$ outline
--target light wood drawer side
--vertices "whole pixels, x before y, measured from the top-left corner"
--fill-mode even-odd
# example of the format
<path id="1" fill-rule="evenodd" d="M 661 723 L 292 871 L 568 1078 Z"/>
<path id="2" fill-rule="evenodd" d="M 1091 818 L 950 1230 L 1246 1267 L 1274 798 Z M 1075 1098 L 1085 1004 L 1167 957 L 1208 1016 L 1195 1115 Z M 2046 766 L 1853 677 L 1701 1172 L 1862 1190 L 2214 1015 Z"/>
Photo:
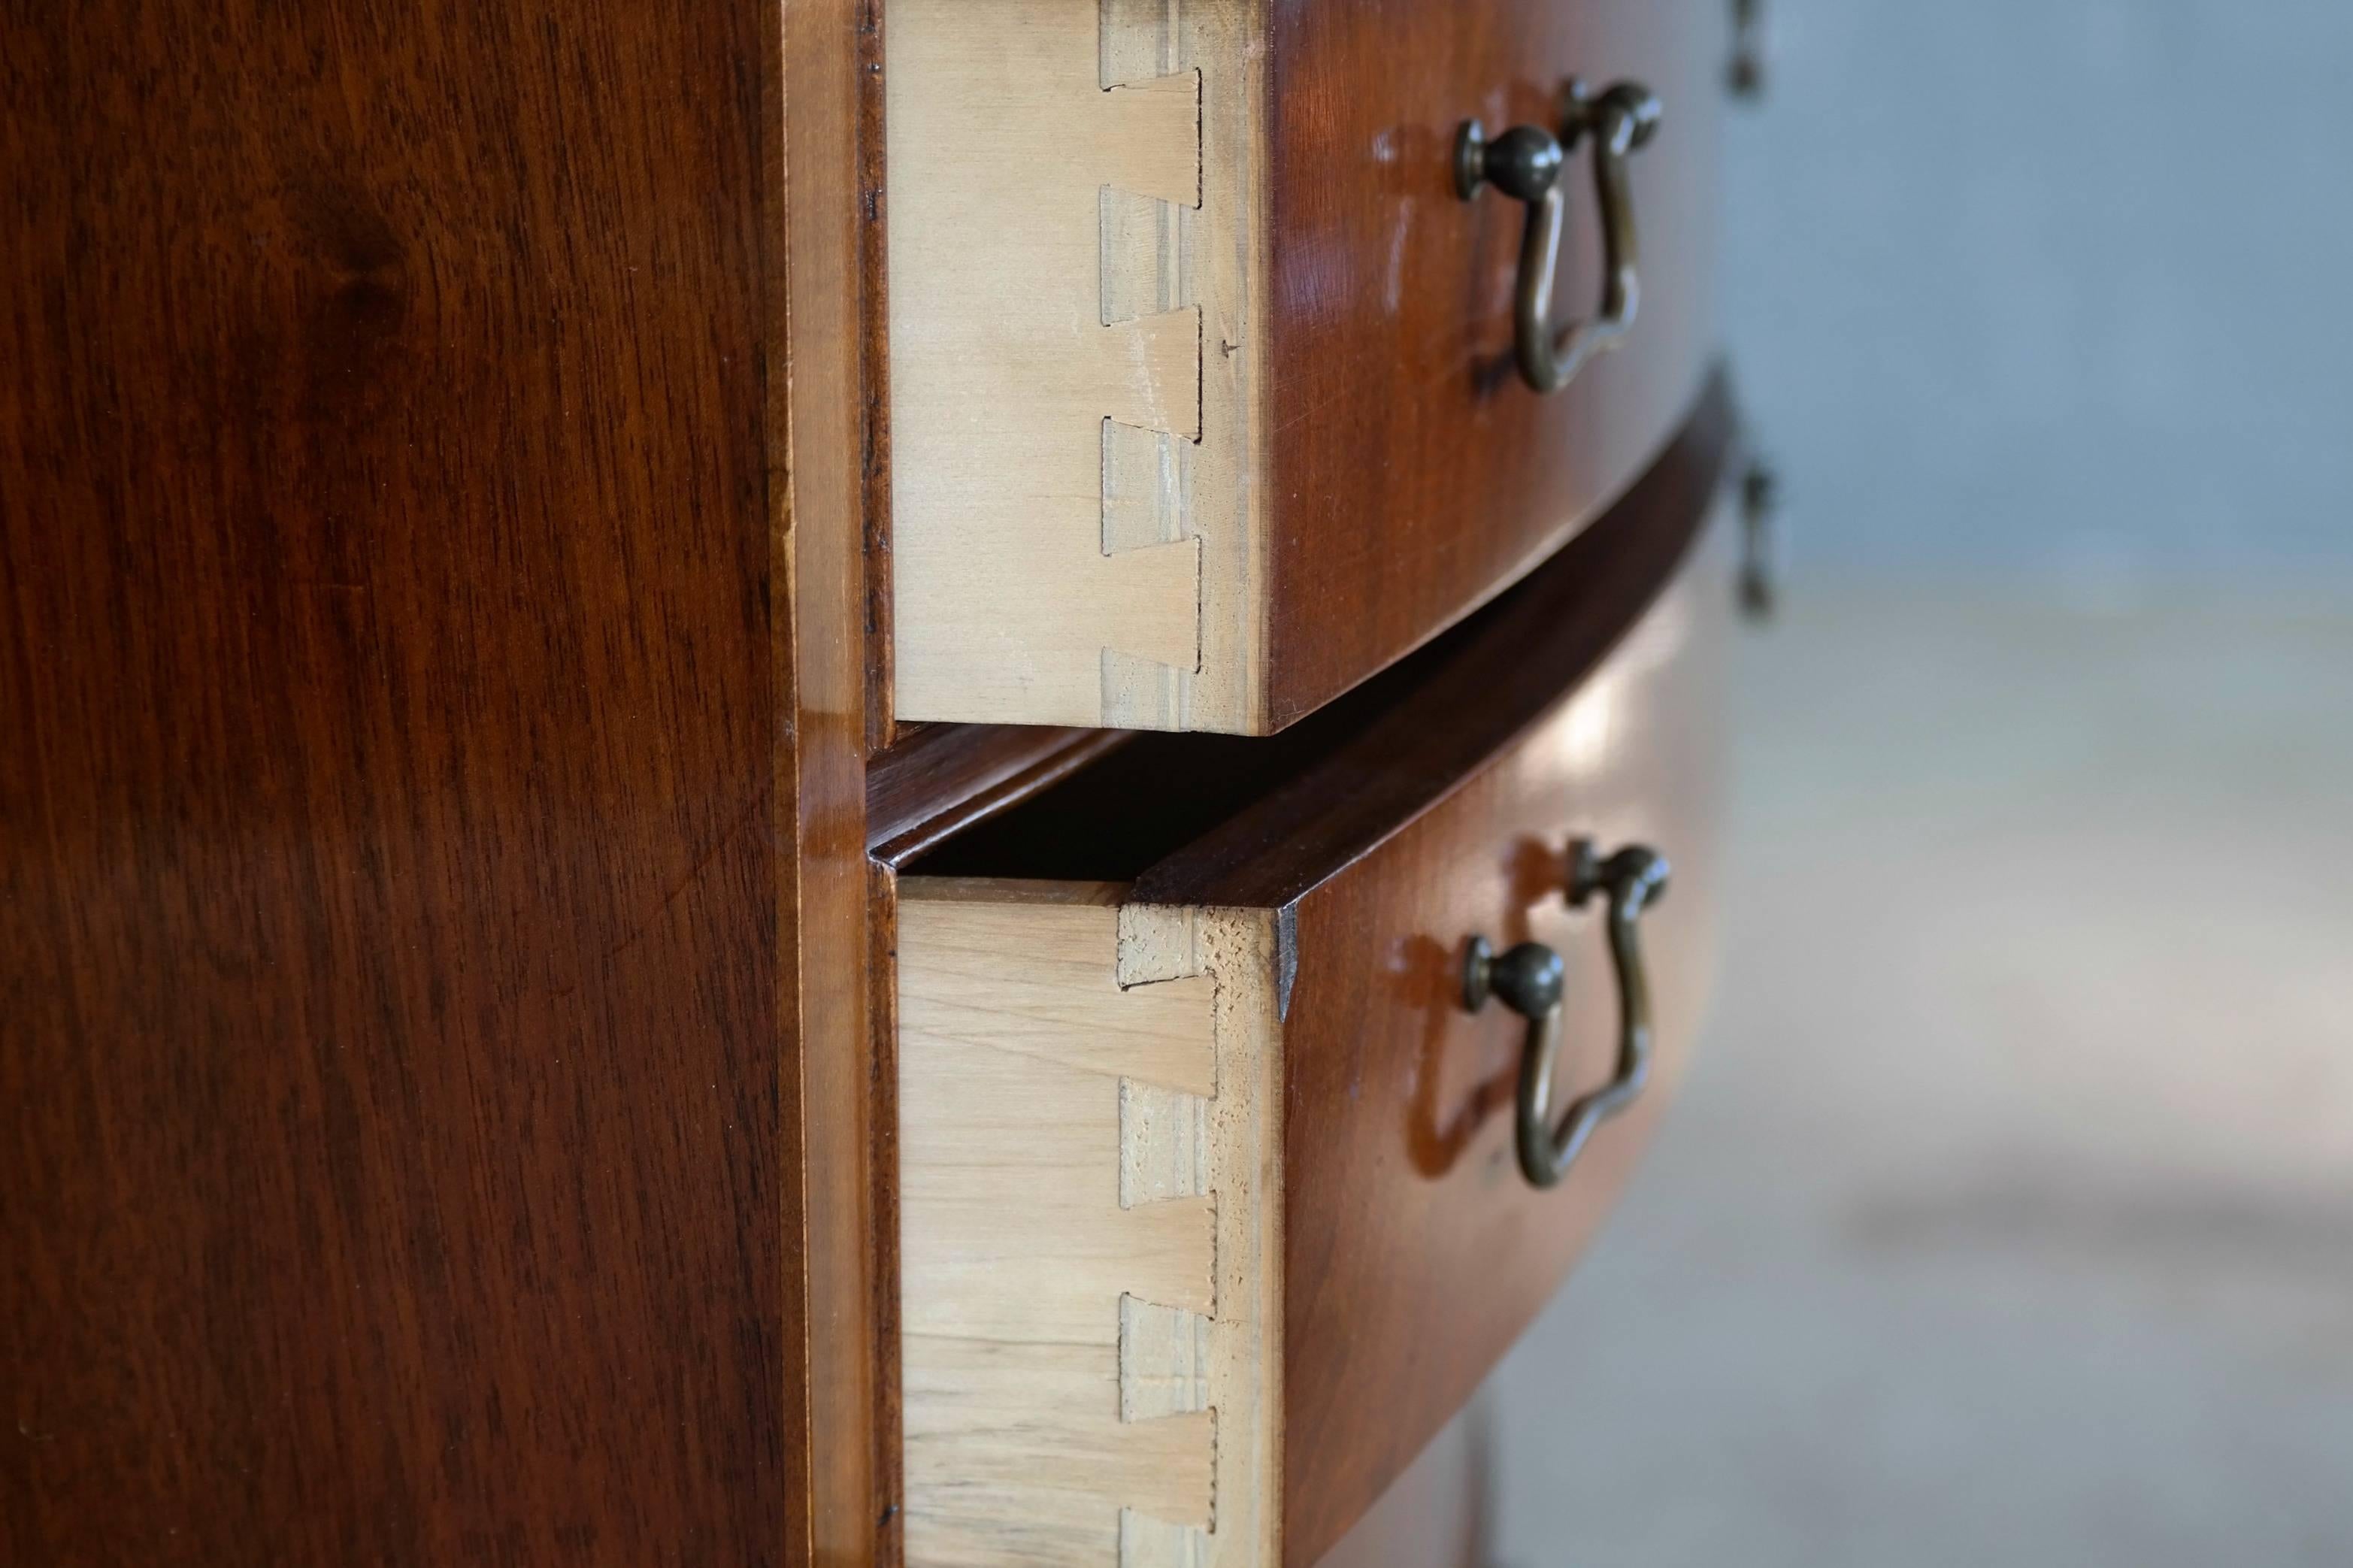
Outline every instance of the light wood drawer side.
<path id="1" fill-rule="evenodd" d="M 902 889 L 900 951 L 901 1227 L 907 1563 L 917 1568 L 1022 1563 L 1048 1568 L 1222 1568 L 1279 1562 L 1280 1279 L 1279 1050 L 1271 990 L 1272 917 L 1150 910 L 911 879 Z"/>
<path id="2" fill-rule="evenodd" d="M 1257 356 L 1248 337 L 1252 123 L 1244 5 L 1217 0 L 895 0 L 886 9 L 895 695 L 897 718 L 1148 728 L 1243 728 L 1254 721 L 1257 616 L 1248 585 L 1258 574 L 1248 520 L 1248 405 Z"/>

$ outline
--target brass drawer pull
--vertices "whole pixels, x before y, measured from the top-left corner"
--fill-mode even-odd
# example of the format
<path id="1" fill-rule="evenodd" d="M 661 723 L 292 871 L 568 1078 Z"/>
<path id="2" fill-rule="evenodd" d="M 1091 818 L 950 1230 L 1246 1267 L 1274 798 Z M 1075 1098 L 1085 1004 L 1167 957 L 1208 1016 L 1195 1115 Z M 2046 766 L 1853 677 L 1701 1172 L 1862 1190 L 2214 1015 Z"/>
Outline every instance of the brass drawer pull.
<path id="1" fill-rule="evenodd" d="M 1671 868 L 1665 859 L 1649 847 L 1630 845 L 1604 858 L 1588 839 L 1571 845 L 1566 897 L 1571 907 L 1581 907 L 1598 891 L 1608 895 L 1607 924 L 1620 1000 L 1620 1045 L 1617 1070 L 1608 1085 L 1574 1101 L 1555 1124 L 1550 1112 L 1553 1074 L 1558 1052 L 1565 968 L 1557 951 L 1541 943 L 1525 942 L 1497 956 L 1484 936 L 1472 938 L 1466 959 L 1462 996 L 1466 1008 L 1477 1013 L 1493 995 L 1529 1021 L 1516 1098 L 1516 1149 L 1521 1170 L 1531 1184 L 1542 1190 L 1559 1184 L 1599 1126 L 1631 1106 L 1647 1084 L 1652 1051 L 1651 1005 L 1637 930 L 1641 914 L 1665 894 Z"/>
<path id="2" fill-rule="evenodd" d="M 1559 136 L 1533 126 L 1515 127 L 1490 142 L 1479 121 L 1465 121 L 1457 134 L 1455 171 L 1458 192 L 1468 202 L 1488 184 L 1528 205 L 1519 260 L 1515 300 L 1515 355 L 1523 377 L 1537 393 L 1549 394 L 1565 387 L 1593 357 L 1613 347 L 1635 321 L 1639 306 L 1638 247 L 1628 159 L 1655 134 L 1663 114 L 1661 103 L 1645 87 L 1627 80 L 1595 95 L 1573 79 L 1564 89 Z M 1566 207 L 1559 179 L 1563 160 L 1591 134 L 1595 184 L 1601 220 L 1605 270 L 1599 310 L 1595 316 L 1555 328 L 1551 323 L 1551 304 Z"/>

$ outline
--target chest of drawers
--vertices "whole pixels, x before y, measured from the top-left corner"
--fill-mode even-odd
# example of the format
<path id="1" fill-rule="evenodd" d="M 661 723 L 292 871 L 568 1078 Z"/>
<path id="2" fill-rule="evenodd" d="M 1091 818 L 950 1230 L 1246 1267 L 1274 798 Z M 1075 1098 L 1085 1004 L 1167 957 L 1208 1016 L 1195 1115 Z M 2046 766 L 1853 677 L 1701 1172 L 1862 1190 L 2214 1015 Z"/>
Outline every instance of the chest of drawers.
<path id="1" fill-rule="evenodd" d="M 1304 1568 L 1412 1510 L 1414 1466 L 1577 1258 L 1610 1206 L 1692 1049 L 1711 941 L 1734 412 L 1714 321 L 1718 118 L 1733 53 L 1730 0 L 494 0 L 443 7 L 89 0 L 11 20 L 0 254 L 0 1339 L 16 1433 L 0 1450 L 0 1562 Z"/>

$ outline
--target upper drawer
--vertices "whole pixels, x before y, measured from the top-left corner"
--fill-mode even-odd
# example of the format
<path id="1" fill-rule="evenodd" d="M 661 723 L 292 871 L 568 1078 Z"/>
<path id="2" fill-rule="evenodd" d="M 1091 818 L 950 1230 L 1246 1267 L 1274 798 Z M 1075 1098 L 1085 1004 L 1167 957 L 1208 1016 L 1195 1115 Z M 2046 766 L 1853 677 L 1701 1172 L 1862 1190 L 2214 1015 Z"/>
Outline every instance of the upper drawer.
<path id="1" fill-rule="evenodd" d="M 1718 110 L 1730 49 L 1728 0 L 891 0 L 886 13 L 894 706 L 897 718 L 1271 733 L 1356 684 L 1470 611 L 1556 547 L 1631 481 L 1694 395 L 1712 344 Z M 1564 129 L 1568 79 L 1645 85 L 1664 108 L 1654 134 L 1621 161 L 1639 249 L 1639 313 L 1630 329 L 1555 394 L 1538 395 L 1515 369 L 1515 308 L 1529 206 L 1491 186 L 1465 200 L 1456 180 L 1461 127 Z M 1597 134 L 1585 134 L 1564 163 L 1553 324 L 1599 313 L 1605 271 Z"/>
<path id="2" fill-rule="evenodd" d="M 1722 640 L 1732 600 L 1722 529 L 1686 558 L 1705 485 L 1670 459 L 1658 509 L 1630 503 L 1447 644 L 1273 742 L 1148 736 L 935 856 L 901 885 L 898 928 L 900 1225 L 907 1557 L 912 1568 L 998 1562 L 1262 1568 L 1314 1563 L 1440 1428 L 1546 1300 L 1619 1193 L 1689 1045 L 1709 959 Z M 1571 1101 L 1626 1079 L 1642 1056 L 1625 1033 L 1648 1009 L 1648 1080 L 1542 1190 L 1524 1171 L 1523 1096 L 1542 1173 Z M 1672 897 L 1646 900 L 1639 855 L 1612 856 L 1588 899 L 1568 899 L 1577 843 L 1651 847 L 1673 858 Z M 1559 1004 L 1494 977 L 1476 1007 L 1465 984 L 1479 938 L 1530 979 L 1555 978 Z M 1138 790 L 1167 791 L 1162 843 L 1090 826 L 1133 820 Z M 1305 749 L 1275 780 L 1232 784 L 1236 749 L 1288 750 Z M 1528 1062 L 1554 1064 L 1549 1089 L 1523 1082 Z"/>

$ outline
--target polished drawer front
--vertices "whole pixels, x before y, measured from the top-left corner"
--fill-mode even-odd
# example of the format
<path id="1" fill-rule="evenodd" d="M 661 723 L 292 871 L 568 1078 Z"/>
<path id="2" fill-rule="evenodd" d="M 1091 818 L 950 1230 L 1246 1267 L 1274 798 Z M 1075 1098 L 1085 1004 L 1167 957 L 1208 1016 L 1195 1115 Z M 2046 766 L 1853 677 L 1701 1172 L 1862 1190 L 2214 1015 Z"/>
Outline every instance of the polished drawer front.
<path id="1" fill-rule="evenodd" d="M 1513 581 L 1600 510 L 1652 457 L 1697 389 L 1711 344 L 1717 115 L 1730 49 L 1725 0 L 1362 0 L 1345 5 L 1193 0 L 892 0 L 886 16 L 893 684 L 897 718 L 1268 732 L 1285 726 L 1403 655 Z M 1556 266 L 1523 260 L 1541 195 L 1501 151 L 1464 182 L 1463 130 L 1472 123 L 1499 150 L 1516 126 L 1567 144 L 1548 181 L 1560 193 Z M 1551 282 L 1550 314 L 1527 333 L 1514 323 L 1524 279 Z M 1566 334 L 1577 351 L 1552 356 L 1555 329 L 1633 313 L 1629 330 Z M 1538 393 L 1527 365 L 1581 360 L 1559 391 Z M 1638 85 L 1662 106 L 1654 123 L 1611 118 Z M 1613 226 L 1604 187 L 1625 196 Z"/>
<path id="2" fill-rule="evenodd" d="M 1718 639 L 1731 599 L 1721 558 L 1712 553 L 1562 710 L 1430 814 L 1298 903 L 1299 970 L 1282 1043 L 1286 1060 L 1285 1408 L 1290 1429 L 1312 1439 L 1285 1448 L 1282 1475 L 1293 1562 L 1308 1563 L 1342 1534 L 1456 1411 L 1548 1298 L 1619 1193 L 1683 1067 L 1712 957 L 1716 788 L 1721 779 Z M 1559 1017 L 1528 1016 L 1491 991 L 1474 1014 L 1464 999 L 1466 943 L 1481 938 L 1502 956 L 1526 942 L 1562 962 Z M 1529 1046 L 1551 1046 L 1552 1091 L 1536 1099 L 1551 1138 L 1590 1131 L 1553 1188 L 1539 1188 L 1522 1167 L 1548 1155 L 1514 1139 Z M 1571 905 L 1581 850 L 1632 860 L 1649 849 L 1672 868 L 1663 899 L 1631 914 L 1603 888 Z M 1612 913 L 1630 928 L 1651 1027 L 1651 1059 L 1638 1069 L 1625 1059 L 1620 1021 L 1629 1003 L 1612 964 Z M 1570 1105 L 1585 1095 L 1619 1109 L 1608 1121 L 1572 1118 Z"/>
<path id="3" fill-rule="evenodd" d="M 1350 742 L 1129 883 L 911 876 L 901 884 L 899 1086 L 907 1552 L 911 1563 L 1309 1564 L 1335 1542 L 1452 1415 L 1552 1291 L 1621 1185 L 1680 1068 L 1699 1008 L 1709 945 L 1720 644 L 1732 595 L 1719 528 L 1597 664 L 1541 598 L 1496 607 L 1501 619 Z M 1517 1011 L 1464 982 L 1482 939 L 1503 963 L 1556 958 L 1559 998 Z M 1652 847 L 1673 863 L 1670 895 L 1635 909 L 1633 862 L 1620 856 L 1579 908 L 1571 900 L 1580 845 Z M 1545 1163 L 1571 1102 L 1619 1082 L 1626 1103 L 1556 1168 Z M 1534 1047 L 1554 1069 L 1541 1118 L 1517 1114 Z M 1367 773 L 1409 731 L 1426 735 L 1426 764 Z"/>

